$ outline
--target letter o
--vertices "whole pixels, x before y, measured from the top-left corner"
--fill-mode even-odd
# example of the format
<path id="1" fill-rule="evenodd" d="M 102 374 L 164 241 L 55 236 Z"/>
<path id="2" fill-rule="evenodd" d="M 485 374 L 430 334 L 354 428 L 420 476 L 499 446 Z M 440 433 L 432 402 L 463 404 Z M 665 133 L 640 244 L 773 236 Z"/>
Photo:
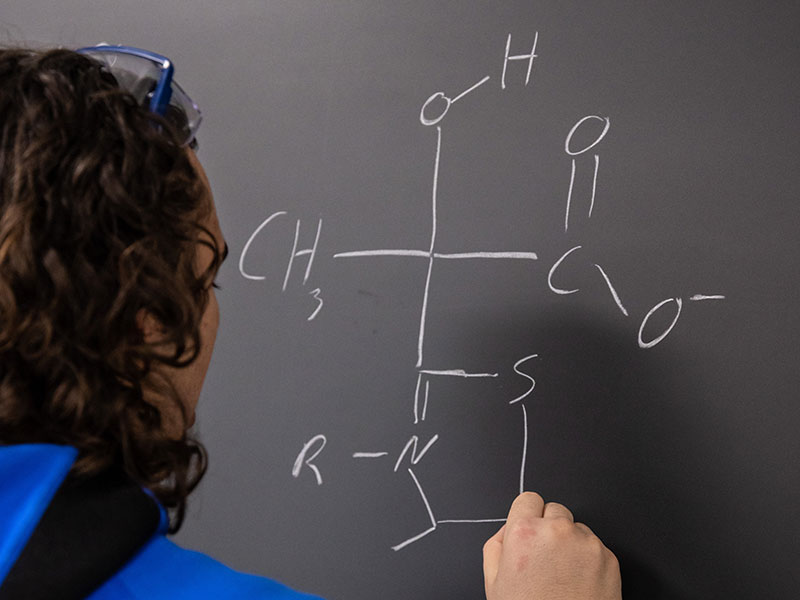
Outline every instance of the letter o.
<path id="1" fill-rule="evenodd" d="M 682 305 L 682 298 L 668 298 L 654 306 L 647 314 L 643 320 L 639 329 L 638 336 L 638 343 L 640 347 L 644 349 L 651 348 L 659 343 L 669 334 L 676 324 L 681 313 Z M 677 306 L 677 312 L 672 322 L 664 332 L 656 338 L 648 342 L 643 342 L 643 331 L 649 318 L 659 309 L 668 303 L 674 301 Z"/>
<path id="2" fill-rule="evenodd" d="M 599 143 L 606 135 L 610 127 L 610 121 L 608 117 L 602 117 L 595 115 L 588 115 L 579 120 L 573 127 L 568 134 L 565 141 L 565 152 L 570 155 L 575 156 L 584 153 Z M 571 139 L 576 131 L 583 123 L 590 119 L 596 119 L 605 123 L 604 129 L 593 143 L 578 151 L 570 151 L 570 145 Z"/>
<path id="3" fill-rule="evenodd" d="M 428 126 L 437 124 L 447 113 L 452 103 L 451 99 L 441 92 L 437 92 L 430 96 L 423 105 L 420 111 L 420 120 L 423 125 Z M 445 105 L 444 109 L 438 117 L 431 119 L 425 118 L 425 110 L 430 104 L 440 98 L 445 101 Z"/>

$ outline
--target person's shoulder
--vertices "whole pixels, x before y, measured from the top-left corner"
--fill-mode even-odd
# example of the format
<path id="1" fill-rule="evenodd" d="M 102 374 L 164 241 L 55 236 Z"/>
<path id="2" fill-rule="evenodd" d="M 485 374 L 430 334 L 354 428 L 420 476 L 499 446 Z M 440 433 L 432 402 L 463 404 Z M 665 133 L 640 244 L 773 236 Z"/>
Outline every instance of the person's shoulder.
<path id="1" fill-rule="evenodd" d="M 265 577 L 238 572 L 202 553 L 182 548 L 169 540 L 165 536 L 158 534 L 153 537 L 137 554 L 131 561 L 90 596 L 88 600 L 157 600 L 161 599 L 180 600 L 193 600 L 231 598 L 246 600 L 318 600 L 317 597 L 298 592 L 278 582 Z"/>

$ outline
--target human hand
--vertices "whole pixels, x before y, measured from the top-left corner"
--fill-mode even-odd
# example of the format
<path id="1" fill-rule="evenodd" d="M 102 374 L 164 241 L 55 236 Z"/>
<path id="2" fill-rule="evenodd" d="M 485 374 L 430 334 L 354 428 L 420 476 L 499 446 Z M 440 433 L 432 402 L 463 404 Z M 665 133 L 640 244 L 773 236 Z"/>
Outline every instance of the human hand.
<path id="1" fill-rule="evenodd" d="M 506 524 L 484 544 L 484 581 L 487 600 L 621 600 L 621 580 L 618 561 L 614 555 L 586 525 L 574 522 L 573 514 L 563 505 L 552 502 L 547 503 L 536 493 L 528 492 L 520 495 L 513 501 Z"/>

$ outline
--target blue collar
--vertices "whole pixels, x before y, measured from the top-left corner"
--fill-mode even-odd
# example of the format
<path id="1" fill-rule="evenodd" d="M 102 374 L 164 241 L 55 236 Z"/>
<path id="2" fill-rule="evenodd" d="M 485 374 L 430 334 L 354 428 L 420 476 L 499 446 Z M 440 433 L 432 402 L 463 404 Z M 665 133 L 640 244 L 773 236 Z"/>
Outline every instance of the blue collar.
<path id="1" fill-rule="evenodd" d="M 19 444 L 0 447 L 0 583 L 4 579 L 21 552 L 60 485 L 67 475 L 78 454 L 74 447 L 51 444 Z"/>

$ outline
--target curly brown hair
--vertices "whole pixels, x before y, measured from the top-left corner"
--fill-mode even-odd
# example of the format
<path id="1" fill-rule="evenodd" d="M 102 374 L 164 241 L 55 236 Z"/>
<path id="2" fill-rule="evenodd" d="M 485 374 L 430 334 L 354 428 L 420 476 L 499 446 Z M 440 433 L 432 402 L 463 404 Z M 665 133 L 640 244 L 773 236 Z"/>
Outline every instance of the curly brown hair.
<path id="1" fill-rule="evenodd" d="M 139 105 L 98 62 L 70 50 L 0 49 L 0 443 L 44 442 L 73 445 L 80 451 L 70 477 L 83 478 L 113 466 L 122 467 L 134 480 L 152 490 L 170 512 L 172 532 L 179 530 L 185 512 L 186 498 L 205 473 L 207 458 L 202 444 L 184 433 L 179 440 L 166 433 L 164 408 L 173 404 L 188 421 L 177 391 L 157 375 L 161 367 L 184 367 L 194 360 L 200 348 L 200 320 L 208 300 L 208 288 L 222 259 L 221 252 L 202 220 L 211 208 L 207 190 L 169 124 Z M 198 242 L 211 247 L 215 258 L 205 273 L 197 274 L 194 259 Z M 145 339 L 139 323 L 142 311 L 156 319 L 162 339 L 155 343 Z M 154 394 L 166 402 L 152 402 Z"/>

